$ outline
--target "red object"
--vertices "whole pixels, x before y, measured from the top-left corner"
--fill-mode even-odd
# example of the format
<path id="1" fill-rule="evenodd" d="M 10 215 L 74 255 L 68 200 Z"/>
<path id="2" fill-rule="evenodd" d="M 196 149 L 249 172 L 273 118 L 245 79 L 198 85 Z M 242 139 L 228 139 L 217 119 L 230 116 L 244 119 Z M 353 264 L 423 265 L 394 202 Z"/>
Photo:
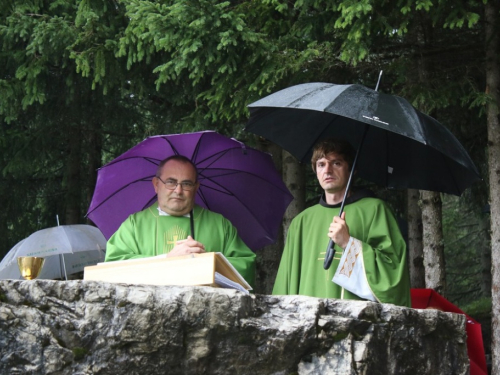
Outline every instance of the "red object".
<path id="1" fill-rule="evenodd" d="M 461 310 L 432 289 L 411 289 L 411 295 L 412 307 L 416 309 L 436 308 L 445 312 L 450 312 L 464 314 L 466 318 L 467 348 L 470 361 L 470 375 L 488 375 L 481 329 L 481 325 L 475 320 L 466 314 Z"/>

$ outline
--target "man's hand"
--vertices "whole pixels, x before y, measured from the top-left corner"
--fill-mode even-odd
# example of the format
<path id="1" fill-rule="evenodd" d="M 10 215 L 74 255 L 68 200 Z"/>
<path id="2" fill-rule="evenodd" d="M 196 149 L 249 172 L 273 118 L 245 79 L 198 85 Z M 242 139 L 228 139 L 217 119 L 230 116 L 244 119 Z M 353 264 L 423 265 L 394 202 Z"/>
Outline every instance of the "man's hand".
<path id="1" fill-rule="evenodd" d="M 332 241 L 343 249 L 346 249 L 350 236 L 349 229 L 345 221 L 345 212 L 343 212 L 340 218 L 338 215 L 334 217 L 332 222 L 330 225 L 328 235 L 332 240 Z"/>
<path id="2" fill-rule="evenodd" d="M 174 247 L 167 255 L 167 257 L 179 256 L 197 253 L 205 253 L 205 249 L 203 244 L 195 240 L 189 235 L 188 238 L 184 240 L 177 241 Z"/>

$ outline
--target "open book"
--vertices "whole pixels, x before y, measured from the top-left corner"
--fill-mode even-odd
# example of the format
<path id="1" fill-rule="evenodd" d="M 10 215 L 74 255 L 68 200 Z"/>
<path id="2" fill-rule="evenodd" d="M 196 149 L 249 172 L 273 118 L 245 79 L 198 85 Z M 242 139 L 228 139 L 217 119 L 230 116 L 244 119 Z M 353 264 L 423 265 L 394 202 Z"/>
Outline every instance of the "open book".
<path id="1" fill-rule="evenodd" d="M 227 288 L 233 288 L 248 293 L 252 288 L 232 265 L 222 253 L 203 253 L 167 258 L 165 254 L 153 257 L 99 263 L 94 266 L 84 267 L 84 280 L 102 281 L 120 283 L 158 285 L 202 285 Z"/>
<path id="2" fill-rule="evenodd" d="M 245 293 L 249 294 L 249 290 L 245 289 L 245 287 L 239 283 L 233 281 L 228 278 L 217 272 L 215 272 L 215 282 L 219 287 L 226 288 L 236 289 Z"/>

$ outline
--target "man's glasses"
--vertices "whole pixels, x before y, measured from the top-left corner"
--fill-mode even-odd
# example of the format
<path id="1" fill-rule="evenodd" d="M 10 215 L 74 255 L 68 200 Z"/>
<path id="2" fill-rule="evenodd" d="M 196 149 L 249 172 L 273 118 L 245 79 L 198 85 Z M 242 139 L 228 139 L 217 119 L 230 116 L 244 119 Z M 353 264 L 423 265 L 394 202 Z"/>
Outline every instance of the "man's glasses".
<path id="1" fill-rule="evenodd" d="M 167 181 L 163 181 L 159 176 L 155 176 L 165 185 L 165 187 L 170 190 L 175 190 L 179 184 L 181 186 L 182 190 L 186 191 L 190 191 L 194 189 L 195 185 L 195 183 L 189 181 L 177 182 L 176 180 L 168 179 Z"/>

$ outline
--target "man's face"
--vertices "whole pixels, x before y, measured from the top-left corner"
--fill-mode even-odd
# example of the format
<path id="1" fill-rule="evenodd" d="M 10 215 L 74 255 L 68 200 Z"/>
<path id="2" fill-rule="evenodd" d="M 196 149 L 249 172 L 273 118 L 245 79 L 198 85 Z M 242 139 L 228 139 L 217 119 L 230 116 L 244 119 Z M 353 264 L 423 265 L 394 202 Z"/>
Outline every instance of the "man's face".
<path id="1" fill-rule="evenodd" d="M 173 216 L 182 216 L 190 212 L 194 206 L 196 193 L 200 184 L 196 181 L 196 172 L 190 164 L 174 160 L 169 160 L 163 167 L 161 171 L 160 177 L 164 182 L 171 181 L 179 183 L 173 191 L 166 188 L 165 184 L 156 177 L 153 178 L 153 184 L 157 195 L 160 208 L 165 212 Z M 184 182 L 189 182 L 195 185 L 192 190 L 184 190 L 180 185 Z"/>
<path id="2" fill-rule="evenodd" d="M 346 188 L 349 176 L 349 169 L 348 164 L 341 155 L 334 152 L 331 152 L 324 157 L 317 160 L 316 165 L 316 174 L 321 187 L 328 193 L 342 193 Z"/>

